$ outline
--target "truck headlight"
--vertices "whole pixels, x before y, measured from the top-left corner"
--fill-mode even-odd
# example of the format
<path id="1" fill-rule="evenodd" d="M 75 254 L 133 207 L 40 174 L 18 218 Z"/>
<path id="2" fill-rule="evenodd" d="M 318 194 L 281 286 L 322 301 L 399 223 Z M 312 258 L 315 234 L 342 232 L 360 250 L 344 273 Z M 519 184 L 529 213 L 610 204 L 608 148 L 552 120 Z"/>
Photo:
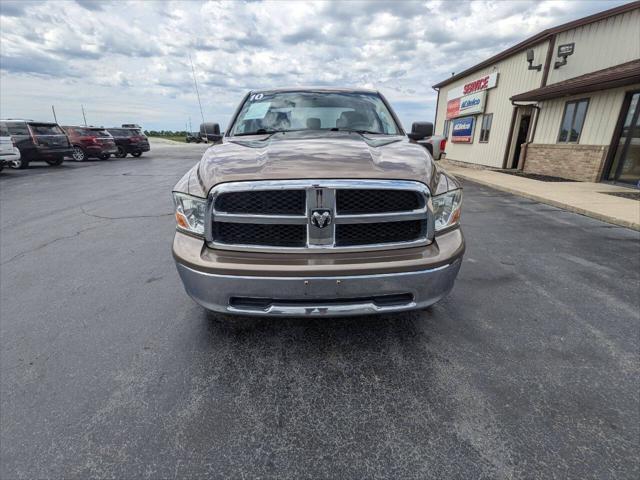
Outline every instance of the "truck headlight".
<path id="1" fill-rule="evenodd" d="M 190 233 L 200 236 L 204 236 L 205 226 L 206 199 L 201 198 L 177 192 L 173 192 L 173 196 L 175 209 L 175 217 L 178 229 Z"/>
<path id="2" fill-rule="evenodd" d="M 435 219 L 435 228 L 436 232 L 440 231 L 455 225 L 459 222 L 461 214 L 462 194 L 462 189 L 457 189 L 432 197 L 433 208 Z"/>

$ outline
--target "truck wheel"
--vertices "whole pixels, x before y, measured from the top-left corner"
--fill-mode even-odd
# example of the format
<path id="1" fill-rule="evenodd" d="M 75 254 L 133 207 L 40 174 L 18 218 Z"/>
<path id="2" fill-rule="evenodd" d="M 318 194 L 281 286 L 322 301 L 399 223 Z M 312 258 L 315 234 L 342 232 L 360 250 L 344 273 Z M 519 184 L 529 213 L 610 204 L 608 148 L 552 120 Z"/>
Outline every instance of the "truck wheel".
<path id="1" fill-rule="evenodd" d="M 106 160 L 110 158 L 110 154 L 101 154 L 100 156 L 99 154 L 99 159 L 102 160 Z"/>
<path id="2" fill-rule="evenodd" d="M 62 164 L 64 160 L 64 157 L 55 157 L 57 158 L 45 160 L 47 161 L 45 162 L 52 166 L 58 166 Z"/>
<path id="3" fill-rule="evenodd" d="M 117 152 L 114 156 L 117 158 L 125 158 L 127 154 L 126 150 L 121 146 L 118 146 L 117 148 Z"/>
<path id="4" fill-rule="evenodd" d="M 133 151 L 132 156 L 136 157 L 140 157 L 142 154 L 142 152 L 138 151 L 139 152 L 134 152 Z"/>
<path id="5" fill-rule="evenodd" d="M 24 169 L 28 168 L 29 162 L 30 161 L 24 158 L 21 158 L 21 159 L 13 161 L 12 165 L 11 163 L 11 168 L 18 169 Z"/>
<path id="6" fill-rule="evenodd" d="M 87 156 L 83 149 L 77 146 L 74 146 L 72 156 L 75 161 L 80 162 L 87 160 Z"/>

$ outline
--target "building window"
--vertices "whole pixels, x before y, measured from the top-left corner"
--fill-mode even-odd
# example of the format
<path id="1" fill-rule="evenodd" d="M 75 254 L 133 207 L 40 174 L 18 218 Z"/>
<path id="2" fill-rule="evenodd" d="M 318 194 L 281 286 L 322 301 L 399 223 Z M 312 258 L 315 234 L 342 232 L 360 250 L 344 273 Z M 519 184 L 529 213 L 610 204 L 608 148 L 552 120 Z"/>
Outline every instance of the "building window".
<path id="1" fill-rule="evenodd" d="M 480 137 L 479 141 L 482 143 L 488 143 L 491 129 L 493 114 L 484 114 L 482 120 L 481 128 L 480 133 Z"/>
<path id="2" fill-rule="evenodd" d="M 588 99 L 584 99 L 580 100 L 566 102 L 558 139 L 558 143 L 578 143 L 585 120 L 588 104 Z"/>
<path id="3" fill-rule="evenodd" d="M 445 120 L 443 128 L 443 136 L 448 139 L 449 135 L 450 120 Z"/>

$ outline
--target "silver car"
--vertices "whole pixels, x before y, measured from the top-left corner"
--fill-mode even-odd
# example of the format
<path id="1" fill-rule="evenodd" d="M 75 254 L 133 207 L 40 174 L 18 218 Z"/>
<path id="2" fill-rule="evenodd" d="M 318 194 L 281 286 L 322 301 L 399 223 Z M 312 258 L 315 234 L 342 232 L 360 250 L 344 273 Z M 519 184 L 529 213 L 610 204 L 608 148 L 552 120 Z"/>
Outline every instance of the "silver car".
<path id="1" fill-rule="evenodd" d="M 4 125 L 0 124 L 0 171 L 6 166 L 12 166 L 19 162 L 21 157 L 20 152 L 15 143 L 8 130 Z"/>

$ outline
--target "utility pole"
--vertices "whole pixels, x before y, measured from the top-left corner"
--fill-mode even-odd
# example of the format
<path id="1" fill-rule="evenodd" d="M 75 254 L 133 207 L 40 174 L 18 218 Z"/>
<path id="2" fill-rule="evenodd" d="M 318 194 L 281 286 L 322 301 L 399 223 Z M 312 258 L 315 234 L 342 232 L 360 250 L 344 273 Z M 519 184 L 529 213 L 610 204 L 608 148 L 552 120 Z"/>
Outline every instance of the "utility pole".
<path id="1" fill-rule="evenodd" d="M 205 123 L 205 121 L 202 108 L 201 101 L 199 93 L 195 71 L 190 52 L 189 54 L 189 58 L 192 70 L 193 78 L 198 101 L 201 115 L 202 119 L 202 122 Z"/>
<path id="2" fill-rule="evenodd" d="M 189 116 L 189 132 L 192 132 L 193 131 L 192 128 L 191 116 Z"/>
<path id="3" fill-rule="evenodd" d="M 57 119 L 54 105 L 51 106 L 54 118 L 55 123 L 58 123 Z"/>
<path id="4" fill-rule="evenodd" d="M 81 105 L 82 111 L 84 122 L 84 126 L 87 126 L 86 116 L 85 113 L 84 107 L 85 106 Z"/>

